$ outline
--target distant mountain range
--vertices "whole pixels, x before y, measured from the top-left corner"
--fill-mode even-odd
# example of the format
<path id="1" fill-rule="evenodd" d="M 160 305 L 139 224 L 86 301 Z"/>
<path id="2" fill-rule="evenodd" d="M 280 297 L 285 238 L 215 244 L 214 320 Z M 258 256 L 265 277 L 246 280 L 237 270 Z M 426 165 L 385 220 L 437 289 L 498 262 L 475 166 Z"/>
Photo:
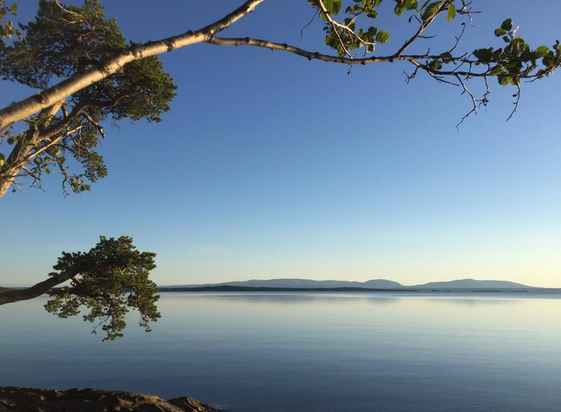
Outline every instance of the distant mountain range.
<path id="1" fill-rule="evenodd" d="M 227 286 L 251 288 L 284 288 L 307 289 L 354 288 L 379 289 L 489 289 L 529 289 L 533 287 L 517 283 L 506 281 L 466 279 L 442 282 L 432 282 L 424 284 L 412 286 L 406 286 L 394 281 L 383 279 L 375 279 L 364 282 L 350 281 L 326 280 L 319 281 L 317 280 L 286 278 L 288 279 L 255 280 L 239 281 L 211 284 L 185 285 L 164 286 L 161 288 L 193 288 L 208 287 Z"/>

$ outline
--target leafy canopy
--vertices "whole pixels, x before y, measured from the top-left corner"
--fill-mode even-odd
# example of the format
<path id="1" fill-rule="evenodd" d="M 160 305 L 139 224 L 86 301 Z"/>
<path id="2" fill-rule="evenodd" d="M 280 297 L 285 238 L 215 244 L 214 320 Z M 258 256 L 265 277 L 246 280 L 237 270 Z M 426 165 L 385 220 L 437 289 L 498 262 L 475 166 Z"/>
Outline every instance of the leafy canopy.
<path id="1" fill-rule="evenodd" d="M 16 3 L 12 3 L 9 7 L 4 0 L 0 0 L 0 40 L 5 38 L 10 40 L 13 36 L 18 34 L 17 30 L 14 26 L 12 21 L 7 19 L 11 16 L 17 16 L 18 7 Z"/>
<path id="2" fill-rule="evenodd" d="M 157 321 L 160 316 L 156 304 L 159 297 L 156 284 L 148 278 L 149 272 L 156 267 L 154 261 L 155 253 L 138 251 L 133 244 L 132 238 L 124 236 L 117 239 L 102 237 L 98 244 L 88 252 L 63 253 L 50 276 L 63 280 L 72 279 L 71 285 L 56 289 L 51 292 L 52 299 L 45 305 L 45 309 L 61 318 L 66 318 L 78 315 L 82 307 L 88 308 L 90 312 L 83 316 L 84 320 L 97 324 L 91 333 L 96 333 L 99 326 L 106 334 L 104 341 L 123 336 L 122 331 L 126 326 L 125 316 L 132 308 L 140 314 L 139 325 L 149 332 L 150 328 L 149 323 Z"/>
<path id="3" fill-rule="evenodd" d="M 496 77 L 499 84 L 503 86 L 509 85 L 520 86 L 521 79 L 541 78 L 550 74 L 561 64 L 561 52 L 558 41 L 551 48 L 543 45 L 533 49 L 518 35 L 511 19 L 507 19 L 493 33 L 503 41 L 503 47 L 493 47 L 477 49 L 472 52 L 471 59 L 461 56 L 453 57 L 451 50 L 427 61 L 423 68 L 435 75 L 453 75 L 455 66 L 463 63 L 488 66 L 485 71 L 469 73 L 478 77 Z M 326 33 L 325 44 L 333 49 L 341 56 L 356 57 L 350 53 L 358 49 L 363 49 L 365 55 L 374 52 L 377 44 L 387 43 L 390 39 L 390 33 L 373 25 L 372 22 L 379 17 L 379 9 L 383 0 L 354 0 L 347 2 L 340 0 L 308 0 L 311 5 L 317 8 L 321 18 L 326 22 L 324 29 Z M 398 16 L 407 15 L 410 21 L 416 20 L 420 24 L 418 37 L 440 13 L 445 13 L 447 22 L 454 20 L 459 14 L 471 16 L 470 4 L 463 0 L 418 1 L 414 0 L 395 0 L 394 14 Z M 349 4 L 344 10 L 342 19 L 335 20 L 342 12 L 344 3 Z M 450 71 L 446 72 L 442 70 L 445 65 L 452 65 Z"/>
<path id="4" fill-rule="evenodd" d="M 18 162 L 31 163 L 33 167 L 28 174 L 37 179 L 43 173 L 60 173 L 74 192 L 89 190 L 91 186 L 85 181 L 94 182 L 108 174 L 102 156 L 95 150 L 104 134 L 101 122 L 110 118 L 116 121 L 127 118 L 136 121 L 143 119 L 160 122 L 162 113 L 169 111 L 169 103 L 176 94 L 176 88 L 170 75 L 164 72 L 162 62 L 154 56 L 128 63 L 122 70 L 73 94 L 69 100 L 63 103 L 63 114 L 53 117 L 39 115 L 27 121 L 39 130 L 40 139 L 31 140 L 24 133 L 4 139 L 9 144 L 33 145 L 33 151 L 25 158 L 10 160 L 0 153 L 0 175 Z M 86 0 L 81 7 L 73 5 L 66 7 L 54 0 L 40 0 L 38 13 L 35 20 L 20 26 L 21 37 L 10 42 L 0 40 L 0 75 L 3 79 L 20 83 L 36 89 L 44 90 L 63 79 L 95 67 L 103 70 L 103 61 L 135 46 L 134 42 L 128 44 L 114 19 L 105 19 L 104 8 L 98 0 Z M 81 174 L 70 174 L 67 156 L 73 156 L 83 169 Z"/>

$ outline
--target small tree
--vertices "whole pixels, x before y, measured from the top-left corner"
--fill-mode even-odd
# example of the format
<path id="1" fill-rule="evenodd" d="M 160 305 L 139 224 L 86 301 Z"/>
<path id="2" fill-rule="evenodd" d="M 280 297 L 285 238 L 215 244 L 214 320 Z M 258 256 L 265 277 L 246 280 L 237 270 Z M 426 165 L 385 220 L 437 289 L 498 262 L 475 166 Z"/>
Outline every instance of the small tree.
<path id="1" fill-rule="evenodd" d="M 155 304 L 159 298 L 156 284 L 148 278 L 149 272 L 156 267 L 154 261 L 155 253 L 147 252 L 140 252 L 134 247 L 132 238 L 124 236 L 117 239 L 112 238 L 108 239 L 102 236 L 98 244 L 88 252 L 63 253 L 54 267 L 55 272 L 50 273 L 48 279 L 27 289 L 6 291 L 0 294 L 0 306 L 9 303 L 32 299 L 47 293 L 54 299 L 47 301 L 45 309 L 61 318 L 66 318 L 78 315 L 84 306 L 90 312 L 83 316 L 85 321 L 96 323 L 93 333 L 100 327 L 106 334 L 104 341 L 123 336 L 122 331 L 126 326 L 125 315 L 133 308 L 140 314 L 139 325 L 149 332 L 150 328 L 149 323 L 161 317 Z M 70 280 L 70 285 L 58 288 L 54 287 Z"/>

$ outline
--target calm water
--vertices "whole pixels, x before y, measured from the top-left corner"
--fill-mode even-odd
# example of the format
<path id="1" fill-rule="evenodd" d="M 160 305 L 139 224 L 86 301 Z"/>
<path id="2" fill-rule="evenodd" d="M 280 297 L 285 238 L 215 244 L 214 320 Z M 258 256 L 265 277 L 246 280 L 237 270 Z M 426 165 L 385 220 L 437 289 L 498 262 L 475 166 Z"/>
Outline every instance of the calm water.
<path id="1" fill-rule="evenodd" d="M 467 295 L 406 296 L 383 294 L 320 294 L 316 293 L 270 294 L 163 294 L 160 306 L 163 317 L 150 334 L 142 333 L 132 318 L 125 339 L 101 344 L 101 335 L 89 335 L 89 325 L 78 319 L 61 321 L 41 310 L 44 299 L 0 307 L 0 384 L 63 389 L 74 387 L 91 387 L 150 393 L 165 397 L 191 396 L 230 411 L 411 411 L 452 412 L 457 411 L 540 412 L 561 410 L 561 303 L 560 297 L 538 298 L 534 297 Z"/>

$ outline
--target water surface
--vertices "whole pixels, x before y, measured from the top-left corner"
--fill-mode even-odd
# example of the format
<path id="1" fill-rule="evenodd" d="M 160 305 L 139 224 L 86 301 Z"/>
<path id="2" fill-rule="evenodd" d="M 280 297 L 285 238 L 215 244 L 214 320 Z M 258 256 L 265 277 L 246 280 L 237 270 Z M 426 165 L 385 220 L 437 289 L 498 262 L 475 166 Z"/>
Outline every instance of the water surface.
<path id="1" fill-rule="evenodd" d="M 0 384 L 61 389 L 87 387 L 149 393 L 165 398 L 191 396 L 230 411 L 431 411 L 558 412 L 561 404 L 561 302 L 560 296 L 500 295 L 417 295 L 350 293 L 164 293 L 159 304 L 163 317 L 148 335 L 136 326 L 132 315 L 125 337 L 114 342 L 100 343 L 102 335 L 89 335 L 91 326 L 78 319 L 60 320 L 42 310 L 45 299 L 0 306 Z"/>

